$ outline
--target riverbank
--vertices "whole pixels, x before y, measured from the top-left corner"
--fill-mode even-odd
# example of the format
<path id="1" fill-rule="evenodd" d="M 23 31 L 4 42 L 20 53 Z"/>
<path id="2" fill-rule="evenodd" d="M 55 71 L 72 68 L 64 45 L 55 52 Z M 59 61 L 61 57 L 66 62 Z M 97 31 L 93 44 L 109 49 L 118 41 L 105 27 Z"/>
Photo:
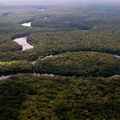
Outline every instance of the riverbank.
<path id="1" fill-rule="evenodd" d="M 84 52 L 81 51 L 77 52 L 69 52 L 56 55 L 51 55 L 40 58 L 35 61 L 29 61 L 31 62 L 25 61 L 15 62 L 11 63 L 7 62 L 8 63 L 1 64 L 0 69 L 2 75 L 7 74 L 5 75 L 12 73 L 10 74 L 24 73 L 41 74 L 52 75 L 71 76 L 78 76 L 76 77 L 82 76 L 87 77 L 89 76 L 96 77 L 100 76 L 105 77 L 110 77 L 119 76 L 120 72 L 120 59 L 117 57 L 109 54 L 96 52 Z M 117 74 L 119 75 L 116 75 Z"/>

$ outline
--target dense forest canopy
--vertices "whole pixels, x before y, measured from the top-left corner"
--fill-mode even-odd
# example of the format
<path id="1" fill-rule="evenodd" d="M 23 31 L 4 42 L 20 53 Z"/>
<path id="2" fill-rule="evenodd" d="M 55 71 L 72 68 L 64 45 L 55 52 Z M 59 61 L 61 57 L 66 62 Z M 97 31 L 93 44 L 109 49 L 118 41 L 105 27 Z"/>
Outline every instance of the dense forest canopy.
<path id="1" fill-rule="evenodd" d="M 120 59 L 115 57 L 114 56 L 102 53 L 92 52 L 66 52 L 68 53 L 60 54 L 57 56 L 52 57 L 41 60 L 38 60 L 35 65 L 35 71 L 41 73 L 57 74 L 65 76 L 98 76 L 102 76 L 106 77 L 111 76 L 116 74 L 120 74 Z"/>
<path id="2" fill-rule="evenodd" d="M 3 120 L 50 120 L 101 120 L 119 120 L 120 116 L 120 97 L 119 93 L 120 79 L 119 77 L 109 77 L 115 74 L 120 74 L 120 61 L 119 57 L 114 55 L 120 55 L 120 7 L 119 5 L 87 4 L 56 4 L 37 4 L 31 5 L 31 3 L 28 5 L 22 3 L 18 5 L 19 1 L 18 0 L 16 4 L 6 5 L 0 2 L 0 71 L 0 75 L 7 74 L 16 74 L 5 80 L 0 80 L 0 119 Z M 22 51 L 22 46 L 15 42 L 13 39 L 27 36 L 27 42 L 35 47 L 34 48 Z M 29 73 L 41 73 L 53 74 L 52 76 L 40 75 L 33 75 Z M 31 21 L 31 27 L 22 26 L 23 23 L 27 23 Z"/>
<path id="3" fill-rule="evenodd" d="M 64 78 L 60 76 L 49 77 L 47 76 L 40 76 L 40 77 L 29 74 L 20 74 L 13 76 L 9 79 L 0 81 L 0 119 L 3 120 L 11 120 L 15 119 L 24 120 L 30 120 L 28 119 L 35 120 L 37 119 L 42 120 L 74 120 L 72 119 L 81 120 L 91 120 L 96 119 L 100 120 L 104 119 L 109 120 L 119 120 L 120 116 L 119 111 L 120 113 L 120 106 L 119 108 L 120 100 L 120 94 L 119 96 L 120 90 L 120 79 L 119 77 L 113 78 L 107 78 L 97 77 L 99 78 L 92 77 L 86 78 L 66 77 Z"/>
<path id="4" fill-rule="evenodd" d="M 64 8 L 64 6 L 60 7 L 56 6 L 54 8 L 50 6 L 46 7 L 40 6 L 29 7 L 24 9 L 17 9 L 13 7 L 12 9 L 6 10 L 8 9 L 2 10 L 0 12 L 0 19 L 1 17 L 0 26 L 0 44 L 1 42 L 0 51 L 0 61 L 25 60 L 24 59 L 30 60 L 34 60 L 38 58 L 40 57 L 38 56 L 44 56 L 52 54 L 56 54 L 65 52 L 70 51 L 78 51 L 82 50 L 87 51 L 94 51 L 110 53 L 115 54 L 120 54 L 119 39 L 119 33 L 120 11 L 119 7 L 110 6 L 102 6 L 104 5 L 97 6 L 93 6 L 85 7 L 81 6 L 73 7 L 69 6 Z M 35 46 L 35 48 L 31 50 L 27 51 L 21 52 L 21 46 L 15 44 L 7 47 L 8 49 L 9 50 L 4 50 L 2 46 L 3 46 L 9 42 L 13 44 L 12 40 L 18 37 L 22 37 L 23 36 L 28 36 L 28 42 L 31 44 Z M 31 28 L 25 27 L 20 25 L 25 22 L 31 22 L 32 26 Z M 7 53 L 12 54 L 8 57 L 7 58 Z M 44 9 L 44 11 L 41 10 Z M 31 54 L 28 53 L 30 52 Z M 10 57 L 13 56 L 15 57 Z M 30 57 L 33 56 L 35 57 Z"/>

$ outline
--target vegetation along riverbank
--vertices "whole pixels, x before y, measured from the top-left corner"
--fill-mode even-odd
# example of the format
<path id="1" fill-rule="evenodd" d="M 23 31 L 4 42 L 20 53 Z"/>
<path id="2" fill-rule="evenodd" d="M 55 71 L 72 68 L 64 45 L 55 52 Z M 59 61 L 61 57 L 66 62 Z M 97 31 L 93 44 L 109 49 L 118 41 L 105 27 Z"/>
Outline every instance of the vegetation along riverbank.
<path id="1" fill-rule="evenodd" d="M 70 4 L 62 4 L 56 2 L 53 4 L 38 2 L 34 1 L 34 5 L 22 3 L 17 2 L 13 4 L 10 1 L 9 5 L 5 5 L 3 1 L 0 5 L 0 76 L 5 77 L 2 75 L 9 75 L 8 78 L 0 80 L 0 120 L 119 120 L 120 116 L 120 78 L 119 76 L 113 77 L 109 77 L 115 75 L 120 75 L 120 4 L 110 4 L 85 4 L 77 2 Z M 32 48 L 28 49 L 24 49 L 24 44 L 22 43 L 21 45 L 14 41 L 15 39 L 19 39 L 21 43 L 23 36 L 27 45 L 32 45 Z M 46 75 L 50 73 L 50 76 Z"/>

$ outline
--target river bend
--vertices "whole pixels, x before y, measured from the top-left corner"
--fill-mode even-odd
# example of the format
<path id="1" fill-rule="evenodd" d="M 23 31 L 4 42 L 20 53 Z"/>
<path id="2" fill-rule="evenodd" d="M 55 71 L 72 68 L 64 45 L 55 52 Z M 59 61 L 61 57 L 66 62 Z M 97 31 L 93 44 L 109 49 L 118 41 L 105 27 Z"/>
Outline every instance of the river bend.
<path id="1" fill-rule="evenodd" d="M 22 51 L 28 49 L 35 47 L 33 46 L 28 43 L 27 44 L 27 39 L 26 41 L 27 37 L 20 37 L 22 38 L 18 38 L 14 39 L 14 41 L 23 46 L 21 47 L 23 48 Z"/>

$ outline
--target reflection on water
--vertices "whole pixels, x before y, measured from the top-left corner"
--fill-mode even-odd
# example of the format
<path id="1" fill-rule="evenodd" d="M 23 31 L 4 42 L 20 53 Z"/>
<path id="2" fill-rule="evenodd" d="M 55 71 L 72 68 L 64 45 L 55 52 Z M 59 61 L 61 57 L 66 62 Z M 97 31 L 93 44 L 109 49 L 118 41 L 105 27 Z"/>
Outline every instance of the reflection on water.
<path id="1" fill-rule="evenodd" d="M 115 57 L 120 58 L 120 56 L 118 55 L 114 55 Z"/>
<path id="2" fill-rule="evenodd" d="M 116 76 L 120 77 L 120 75 L 117 74 L 110 77 L 116 77 Z"/>
<path id="3" fill-rule="evenodd" d="M 22 38 L 18 38 L 14 39 L 14 41 L 21 45 L 22 45 L 23 49 L 21 50 L 24 50 L 29 49 L 35 47 L 33 46 L 28 43 L 27 43 L 26 39 L 28 38 L 26 37 L 20 37 Z"/>
<path id="4" fill-rule="evenodd" d="M 5 75 L 7 76 L 2 75 L 1 77 L 0 75 L 0 80 L 9 78 L 11 75 Z"/>
<path id="5" fill-rule="evenodd" d="M 31 22 L 27 23 L 23 23 L 22 26 L 31 27 Z"/>

